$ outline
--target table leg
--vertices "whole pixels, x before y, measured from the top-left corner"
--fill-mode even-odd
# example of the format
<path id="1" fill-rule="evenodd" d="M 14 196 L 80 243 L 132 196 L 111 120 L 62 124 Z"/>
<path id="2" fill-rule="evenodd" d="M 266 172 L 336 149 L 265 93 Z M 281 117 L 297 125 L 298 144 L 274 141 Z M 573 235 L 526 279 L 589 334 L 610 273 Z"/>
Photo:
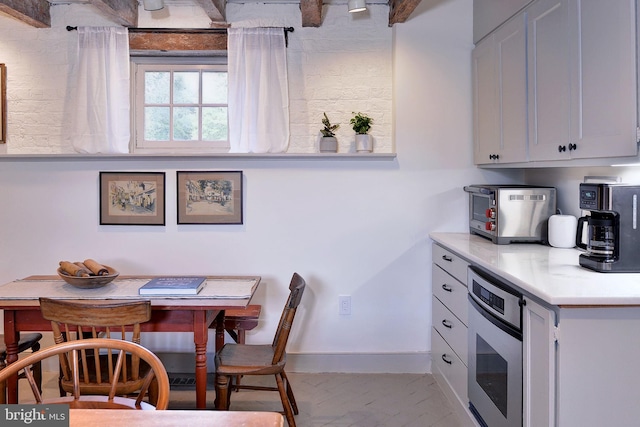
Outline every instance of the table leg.
<path id="1" fill-rule="evenodd" d="M 15 327 L 15 311 L 4 309 L 4 336 L 7 354 L 6 363 L 9 364 L 18 360 L 18 334 Z M 14 404 L 18 403 L 18 379 L 17 374 L 7 379 L 6 386 L 6 402 L 9 403 Z"/>
<path id="2" fill-rule="evenodd" d="M 194 311 L 194 326 L 195 362 L 196 401 L 196 409 L 206 409 L 207 375 L 207 355 L 206 355 L 208 336 L 207 312 L 204 310 Z"/>

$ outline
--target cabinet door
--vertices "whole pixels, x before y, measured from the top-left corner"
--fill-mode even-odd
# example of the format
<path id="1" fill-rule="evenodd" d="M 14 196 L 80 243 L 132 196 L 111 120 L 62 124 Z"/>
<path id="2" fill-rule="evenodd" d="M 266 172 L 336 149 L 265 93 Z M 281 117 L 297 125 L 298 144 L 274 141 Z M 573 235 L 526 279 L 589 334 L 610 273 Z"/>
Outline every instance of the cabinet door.
<path id="1" fill-rule="evenodd" d="M 474 163 L 479 164 L 495 163 L 499 147 L 498 130 L 498 118 L 496 56 L 494 39 L 492 34 L 476 46 L 472 53 L 473 79 L 473 89 Z"/>
<path id="2" fill-rule="evenodd" d="M 526 13 L 523 13 L 508 22 L 496 32 L 495 38 L 498 73 L 499 135 L 499 163 L 523 162 L 527 160 L 527 121 L 526 40 Z"/>
<path id="3" fill-rule="evenodd" d="M 529 156 L 530 161 L 568 159 L 570 155 L 568 148 L 570 140 L 570 62 L 568 28 L 568 0 L 538 0 L 527 9 L 528 76 Z"/>
<path id="4" fill-rule="evenodd" d="M 554 335 L 555 321 L 555 313 L 529 299 L 525 298 L 526 302 L 523 311 L 523 427 L 555 426 L 555 406 L 556 344 Z"/>
<path id="5" fill-rule="evenodd" d="M 571 157 L 578 158 L 628 156 L 637 154 L 636 133 L 636 97 L 635 0 L 569 0 L 570 31 L 572 99 L 571 112 L 571 138 L 574 145 L 571 146 Z"/>

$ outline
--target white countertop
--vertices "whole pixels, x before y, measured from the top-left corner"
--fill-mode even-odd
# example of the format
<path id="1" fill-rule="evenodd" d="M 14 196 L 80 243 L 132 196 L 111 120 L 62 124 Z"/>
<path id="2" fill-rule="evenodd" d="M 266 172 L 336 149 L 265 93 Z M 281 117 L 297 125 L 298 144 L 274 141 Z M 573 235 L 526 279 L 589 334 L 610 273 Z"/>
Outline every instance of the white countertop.
<path id="1" fill-rule="evenodd" d="M 500 276 L 525 291 L 552 305 L 640 305 L 640 273 L 599 273 L 580 266 L 577 260 L 581 251 L 576 249 L 561 249 L 539 244 L 530 244 L 518 243 L 506 245 L 496 245 L 487 239 L 466 233 L 440 233 L 430 233 L 431 239 L 468 260 Z"/>

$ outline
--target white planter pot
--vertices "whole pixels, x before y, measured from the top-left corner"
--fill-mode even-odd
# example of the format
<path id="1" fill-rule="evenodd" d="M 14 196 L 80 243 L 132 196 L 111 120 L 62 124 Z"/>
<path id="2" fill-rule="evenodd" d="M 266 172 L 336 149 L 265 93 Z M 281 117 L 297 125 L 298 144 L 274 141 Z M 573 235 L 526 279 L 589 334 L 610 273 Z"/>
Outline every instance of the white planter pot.
<path id="1" fill-rule="evenodd" d="M 325 152 L 329 152 L 334 153 L 338 151 L 338 145 L 337 138 L 335 137 L 322 137 L 319 141 L 319 151 L 324 153 Z"/>
<path id="2" fill-rule="evenodd" d="M 356 134 L 355 139 L 356 147 L 356 151 L 359 152 L 371 152 L 373 151 L 372 140 L 368 134 Z"/>

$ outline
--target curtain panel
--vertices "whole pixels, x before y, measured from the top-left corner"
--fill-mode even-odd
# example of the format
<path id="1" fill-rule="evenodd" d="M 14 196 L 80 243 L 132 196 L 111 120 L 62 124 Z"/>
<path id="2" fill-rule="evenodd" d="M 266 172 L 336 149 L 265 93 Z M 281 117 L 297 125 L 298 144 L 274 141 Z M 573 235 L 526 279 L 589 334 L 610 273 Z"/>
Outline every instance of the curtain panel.
<path id="1" fill-rule="evenodd" d="M 78 27 L 78 54 L 76 86 L 72 90 L 70 110 L 72 119 L 71 130 L 71 141 L 76 152 L 84 153 L 128 153 L 130 138 L 130 74 L 128 29 L 121 27 Z"/>
<path id="2" fill-rule="evenodd" d="M 289 103 L 285 38 L 283 28 L 228 28 L 229 129 L 230 153 L 277 153 L 286 152 L 289 144 Z"/>

